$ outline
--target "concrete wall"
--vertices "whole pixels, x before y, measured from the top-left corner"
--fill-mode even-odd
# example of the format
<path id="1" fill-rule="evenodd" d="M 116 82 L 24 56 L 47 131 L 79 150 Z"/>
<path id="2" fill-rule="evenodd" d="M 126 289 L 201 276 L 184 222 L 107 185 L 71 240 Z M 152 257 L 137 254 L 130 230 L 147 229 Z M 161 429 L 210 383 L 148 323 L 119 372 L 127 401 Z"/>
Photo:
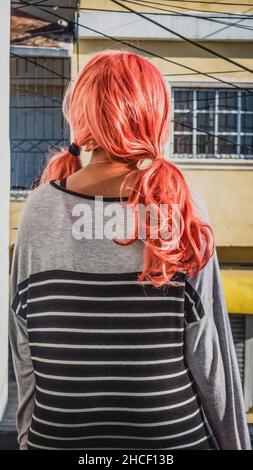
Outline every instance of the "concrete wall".
<path id="1" fill-rule="evenodd" d="M 193 79 L 199 81 L 200 83 L 205 82 L 213 86 L 222 85 L 212 79 L 196 74 L 192 73 L 184 67 L 184 65 L 203 72 L 216 72 L 216 76 L 227 81 L 239 82 L 252 83 L 252 74 L 222 60 L 192 45 L 178 41 L 147 40 L 132 41 L 134 45 L 147 50 L 151 52 L 162 56 L 166 59 L 179 63 L 181 65 L 177 65 L 155 57 L 152 57 L 147 54 L 143 53 L 144 57 L 150 60 L 153 64 L 157 66 L 163 75 L 167 75 L 171 82 L 177 82 L 191 83 Z M 252 67 L 252 42 L 218 42 L 204 41 L 202 42 L 207 48 L 212 48 L 216 51 L 242 64 L 247 67 Z M 110 40 L 102 39 L 80 39 L 79 50 L 80 67 L 84 64 L 90 54 L 96 51 L 111 48 L 128 49 L 128 47 Z M 72 59 L 72 76 L 76 75 L 76 49 L 75 47 Z M 131 49 L 133 52 L 140 53 L 137 50 Z M 223 71 L 227 72 L 222 75 Z M 109 33 L 113 36 L 113 32 Z"/>
<path id="2" fill-rule="evenodd" d="M 213 169 L 194 169 L 184 170 L 187 176 L 195 187 L 203 196 L 208 208 L 214 227 L 217 245 L 221 247 L 229 247 L 233 246 L 240 247 L 253 247 L 253 207 L 252 200 L 253 174 L 252 170 L 227 169 L 221 170 L 215 168 Z"/>
<path id="3" fill-rule="evenodd" d="M 180 5 L 181 1 L 175 1 L 171 0 L 169 3 L 170 7 L 168 5 L 167 9 L 171 9 L 176 10 L 178 5 L 183 7 L 189 9 L 197 10 L 203 10 L 211 12 L 221 11 L 231 13 L 246 13 L 249 9 L 248 5 L 252 3 L 252 0 L 241 0 L 240 4 L 234 0 L 235 6 L 231 7 L 232 2 L 228 2 L 228 6 L 225 6 L 224 2 L 220 5 L 217 4 L 217 1 L 212 4 L 211 2 L 207 3 L 206 0 L 194 3 L 185 1 L 184 0 L 183 5 Z M 124 9 L 113 3 L 109 0 L 80 0 L 80 7 L 87 8 L 98 8 L 110 10 L 120 10 L 124 11 Z M 141 11 L 147 11 L 154 12 L 154 8 L 148 8 L 148 6 L 131 5 L 130 7 L 136 10 Z M 163 2 L 153 2 L 154 4 L 161 3 L 165 4 L 164 0 Z M 180 10 L 178 7 L 178 12 Z M 181 12 L 183 12 L 182 8 Z"/>

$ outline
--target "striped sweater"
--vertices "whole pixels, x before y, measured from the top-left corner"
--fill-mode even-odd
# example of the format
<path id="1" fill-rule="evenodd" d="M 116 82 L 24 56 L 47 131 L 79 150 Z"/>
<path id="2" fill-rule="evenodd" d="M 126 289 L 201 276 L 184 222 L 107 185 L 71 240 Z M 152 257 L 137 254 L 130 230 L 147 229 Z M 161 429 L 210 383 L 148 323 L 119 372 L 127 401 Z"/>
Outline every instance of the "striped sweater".
<path id="1" fill-rule="evenodd" d="M 137 280 L 143 265 L 143 246 L 140 240 L 127 247 L 122 247 L 105 238 L 79 240 L 73 237 L 73 219 L 77 206 L 84 203 L 94 215 L 95 198 L 68 191 L 51 182 L 34 190 L 28 199 L 19 229 L 12 267 L 11 286 L 10 339 L 19 391 L 17 423 L 20 448 L 31 449 L 238 449 L 250 448 L 241 387 L 230 327 L 223 297 L 216 254 L 198 276 L 190 279 L 180 272 L 176 277 L 177 285 L 157 288 L 147 282 L 142 285 Z M 104 198 L 104 204 L 122 204 L 115 198 Z"/>

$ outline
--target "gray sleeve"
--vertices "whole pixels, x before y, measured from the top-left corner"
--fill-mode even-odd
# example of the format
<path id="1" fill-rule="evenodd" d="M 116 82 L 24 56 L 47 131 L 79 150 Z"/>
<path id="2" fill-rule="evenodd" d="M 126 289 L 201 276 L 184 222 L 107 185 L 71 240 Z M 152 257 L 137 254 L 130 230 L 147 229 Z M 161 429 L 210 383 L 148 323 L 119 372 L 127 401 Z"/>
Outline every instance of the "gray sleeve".
<path id="1" fill-rule="evenodd" d="M 18 441 L 20 450 L 25 450 L 27 447 L 27 436 L 33 413 L 35 398 L 35 379 L 27 333 L 26 321 L 24 320 L 10 308 L 9 321 L 9 336 L 12 354 L 14 368 L 18 389 L 18 407 L 16 415 L 16 422 L 18 434 Z"/>
<path id="2" fill-rule="evenodd" d="M 23 230 L 21 222 L 13 254 L 10 283 L 10 298 L 9 321 L 9 337 L 12 354 L 14 368 L 18 390 L 18 406 L 16 416 L 16 422 L 18 434 L 18 442 L 21 450 L 27 449 L 27 436 L 33 413 L 35 398 L 35 376 L 31 356 L 27 330 L 26 310 L 25 308 L 27 293 L 20 294 L 21 290 L 20 286 L 20 282 L 26 283 L 27 275 L 26 269 L 27 259 L 27 254 L 23 243 L 20 242 Z"/>
<path id="3" fill-rule="evenodd" d="M 186 296 L 186 312 L 185 339 L 186 359 L 197 387 L 206 417 L 220 449 L 225 450 L 250 450 L 251 446 L 247 422 L 239 371 L 228 314 L 226 307 L 216 251 L 204 269 L 196 277 L 187 279 Z"/>

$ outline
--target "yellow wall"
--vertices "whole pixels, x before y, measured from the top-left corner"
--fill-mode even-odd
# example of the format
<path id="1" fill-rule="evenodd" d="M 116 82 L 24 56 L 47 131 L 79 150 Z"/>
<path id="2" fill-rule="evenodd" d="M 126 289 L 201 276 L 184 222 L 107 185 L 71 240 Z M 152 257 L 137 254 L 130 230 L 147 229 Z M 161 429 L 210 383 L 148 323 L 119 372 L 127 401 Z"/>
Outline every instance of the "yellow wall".
<path id="1" fill-rule="evenodd" d="M 249 4 L 253 4 L 253 0 L 241 0 L 240 2 L 224 0 L 220 6 L 215 3 L 195 2 L 197 3 L 176 1 L 170 0 L 167 8 L 183 12 L 183 10 L 178 7 L 183 7 L 189 9 L 196 12 L 196 10 L 203 11 L 216 12 L 241 13 L 248 13 L 249 8 L 247 5 Z M 80 8 L 89 8 L 93 9 L 97 8 L 120 11 L 125 11 L 125 9 L 120 7 L 109 0 L 80 0 Z M 137 11 L 148 11 L 149 13 L 156 11 L 152 8 L 152 9 L 147 6 L 142 6 L 132 3 L 128 3 L 129 7 Z M 165 6 L 160 6 L 162 8 L 166 8 L 166 1 L 160 1 L 156 0 L 153 4 L 150 0 L 151 6 L 153 7 L 156 6 L 156 3 L 164 4 Z M 230 4 L 227 6 L 223 4 L 226 2 Z M 139 3 L 145 4 L 145 0 Z M 235 5 L 231 6 L 231 3 L 235 3 Z M 156 7 L 158 11 L 159 6 Z M 246 7 L 242 5 L 246 4 Z"/>
<path id="2" fill-rule="evenodd" d="M 125 39 L 126 41 L 164 57 L 204 72 L 219 72 L 226 71 L 224 75 L 217 74 L 217 76 L 229 80 L 248 80 L 252 83 L 252 73 L 241 70 L 234 65 L 215 57 L 195 46 L 180 40 L 176 41 L 166 40 L 162 41 L 158 40 L 154 41 L 129 40 Z M 244 0 L 236 5 L 220 5 L 201 2 L 197 3 L 187 2 L 176 2 L 171 0 L 167 6 L 167 10 L 184 14 L 193 14 L 198 15 L 198 11 L 203 14 L 203 12 L 219 12 L 252 14 L 253 10 L 253 0 Z M 201 44 L 252 69 L 252 42 L 241 42 L 226 41 L 222 42 L 202 41 Z M 101 37 L 101 39 L 87 40 L 81 40 L 79 45 L 80 61 L 80 66 L 86 60 L 87 56 L 96 50 L 108 48 L 122 48 L 127 47 L 121 44 Z M 109 0 L 80 0 L 80 8 L 94 10 L 98 9 L 104 10 L 128 12 L 126 9 L 115 4 Z M 150 57 L 147 53 L 146 57 L 150 59 L 159 69 L 165 75 L 180 74 L 189 71 L 181 66 L 171 64 L 158 58 Z M 166 6 L 166 2 L 159 2 L 151 3 L 152 8 L 147 6 L 140 5 L 126 2 L 125 5 L 134 10 L 139 12 L 158 13 L 166 13 Z M 183 77 L 179 75 L 178 80 L 185 79 L 199 78 L 204 81 L 210 79 L 197 75 Z M 72 63 L 74 77 L 76 70 L 75 62 L 76 56 L 74 52 Z M 113 31 L 107 30 L 108 34 L 113 36 Z M 164 4 L 165 6 L 157 5 L 158 3 Z M 215 80 L 210 82 L 215 84 Z M 180 31 L 182 35 L 185 32 Z M 222 20 L 226 22 L 226 18 Z M 226 26 L 221 25 L 221 28 Z"/>
<path id="3" fill-rule="evenodd" d="M 253 174 L 252 170 L 218 170 L 214 168 L 206 170 L 193 169 L 184 171 L 194 186 L 202 195 L 207 205 L 214 227 L 217 245 L 227 247 L 233 246 L 242 247 L 253 247 L 253 206 L 252 202 L 253 190 Z"/>
<path id="4" fill-rule="evenodd" d="M 180 64 L 180 66 L 173 64 L 159 58 L 153 57 L 148 54 L 141 53 L 134 49 L 112 41 L 108 39 L 84 39 L 79 41 L 79 60 L 80 66 L 83 66 L 93 52 L 109 48 L 130 50 L 137 53 L 141 54 L 159 68 L 162 74 L 168 76 L 169 80 L 173 81 L 177 80 L 181 82 L 186 80 L 190 83 L 194 79 L 217 86 L 218 82 L 204 76 L 192 73 L 182 65 L 185 65 L 201 72 L 218 72 L 216 77 L 229 81 L 248 81 L 252 83 L 252 74 L 237 68 L 232 64 L 213 56 L 206 52 L 190 44 L 180 41 L 174 41 L 130 40 L 124 40 L 128 43 L 131 43 L 139 47 L 164 57 Z M 201 44 L 220 53 L 221 54 L 234 60 L 247 67 L 253 67 L 252 48 L 252 42 L 237 43 L 232 41 L 226 42 L 219 42 L 203 41 Z M 72 59 L 72 76 L 76 76 L 76 47 Z M 181 73 L 186 73 L 186 76 L 182 76 Z"/>

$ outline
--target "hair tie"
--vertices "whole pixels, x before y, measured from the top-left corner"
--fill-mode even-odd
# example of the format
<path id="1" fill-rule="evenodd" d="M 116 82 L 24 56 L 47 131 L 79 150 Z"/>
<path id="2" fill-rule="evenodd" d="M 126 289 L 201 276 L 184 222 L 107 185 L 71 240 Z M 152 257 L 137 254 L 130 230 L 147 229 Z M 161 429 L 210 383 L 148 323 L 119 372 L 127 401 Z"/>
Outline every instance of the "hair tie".
<path id="1" fill-rule="evenodd" d="M 147 169 L 153 165 L 157 160 L 164 160 L 164 155 L 160 154 L 157 154 L 156 157 L 152 158 L 147 158 L 137 161 L 136 167 L 141 170 L 146 169 Z"/>
<path id="2" fill-rule="evenodd" d="M 72 142 L 68 149 L 68 152 L 74 156 L 80 156 L 80 147 L 73 142 L 73 144 Z"/>

